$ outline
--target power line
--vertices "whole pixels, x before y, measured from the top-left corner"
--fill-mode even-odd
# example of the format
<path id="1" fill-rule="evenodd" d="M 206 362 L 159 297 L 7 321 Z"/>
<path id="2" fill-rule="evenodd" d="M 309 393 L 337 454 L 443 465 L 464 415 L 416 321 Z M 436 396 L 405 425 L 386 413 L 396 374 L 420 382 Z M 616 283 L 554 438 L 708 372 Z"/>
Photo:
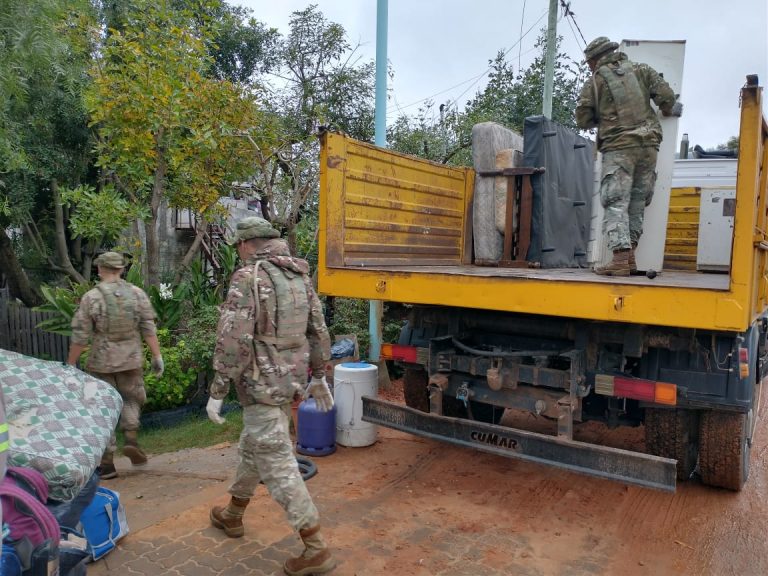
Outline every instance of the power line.
<path id="1" fill-rule="evenodd" d="M 429 97 L 421 99 L 405 106 L 398 107 L 400 110 L 414 106 L 432 98 L 433 97 L 444 93 L 469 82 L 473 83 L 455 99 L 452 105 L 457 108 L 456 102 L 482 79 L 492 68 L 492 66 L 490 66 L 480 74 L 462 82 L 450 88 L 441 91 Z M 507 56 L 515 47 L 519 45 L 522 41 L 543 18 L 549 11 L 545 10 L 540 16 L 518 40 L 508 49 L 503 54 L 503 56 Z"/>
<path id="2" fill-rule="evenodd" d="M 523 5 L 521 19 L 520 32 L 519 32 L 522 37 L 522 32 L 523 28 L 525 13 L 526 4 L 526 0 L 524 0 Z M 521 53 L 522 43 L 519 43 L 518 58 L 518 71 L 521 67 Z"/>
<path id="3" fill-rule="evenodd" d="M 585 47 L 587 43 L 575 19 L 575 13 L 572 12 L 570 8 L 571 3 L 570 1 L 560 0 L 561 7 L 563 8 L 565 17 L 569 17 L 575 26 L 578 32 Z M 578 43 L 578 37 L 577 39 L 577 45 Z"/>
<path id="4" fill-rule="evenodd" d="M 454 100 L 451 105 L 458 110 L 458 101 L 472 88 L 490 71 L 492 67 L 490 65 L 477 79 L 476 81 L 457 97 Z M 543 18 L 548 12 L 546 9 L 542 14 L 526 32 L 520 37 L 516 43 L 511 46 L 508 50 L 503 53 L 504 57 L 516 46 L 521 43 L 525 36 L 527 36 L 530 32 Z"/>

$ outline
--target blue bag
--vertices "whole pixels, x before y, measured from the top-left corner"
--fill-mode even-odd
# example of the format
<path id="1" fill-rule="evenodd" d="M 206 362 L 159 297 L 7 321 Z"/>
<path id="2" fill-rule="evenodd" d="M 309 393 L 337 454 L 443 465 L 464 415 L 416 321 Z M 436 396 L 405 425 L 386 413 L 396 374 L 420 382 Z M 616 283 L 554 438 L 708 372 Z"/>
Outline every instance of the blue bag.
<path id="1" fill-rule="evenodd" d="M 2 553 L 0 556 L 0 573 L 4 576 L 20 576 L 22 573 L 22 569 L 21 562 L 13 546 L 9 544 L 2 544 Z"/>
<path id="2" fill-rule="evenodd" d="M 120 503 L 119 493 L 99 485 L 90 505 L 83 512 L 80 518 L 79 530 L 84 535 L 90 546 L 92 552 L 93 560 L 98 560 L 114 549 L 118 541 L 128 534 L 129 530 L 124 506 Z"/>

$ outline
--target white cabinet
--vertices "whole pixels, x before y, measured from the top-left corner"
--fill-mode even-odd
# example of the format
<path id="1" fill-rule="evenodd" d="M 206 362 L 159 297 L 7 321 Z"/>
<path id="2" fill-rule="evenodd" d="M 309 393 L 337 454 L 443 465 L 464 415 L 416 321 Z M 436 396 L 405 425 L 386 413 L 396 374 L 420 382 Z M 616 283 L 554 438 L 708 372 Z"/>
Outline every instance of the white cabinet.
<path id="1" fill-rule="evenodd" d="M 698 243 L 697 252 L 697 270 L 704 271 L 717 271 L 728 272 L 730 268 L 735 209 L 735 187 L 724 187 L 720 188 L 701 188 Z"/>

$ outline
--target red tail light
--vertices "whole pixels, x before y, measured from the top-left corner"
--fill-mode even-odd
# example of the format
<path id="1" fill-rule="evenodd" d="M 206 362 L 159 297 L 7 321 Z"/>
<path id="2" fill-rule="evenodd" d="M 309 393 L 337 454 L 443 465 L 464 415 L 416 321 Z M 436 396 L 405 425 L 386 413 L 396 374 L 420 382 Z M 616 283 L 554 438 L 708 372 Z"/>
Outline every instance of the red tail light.
<path id="1" fill-rule="evenodd" d="M 599 394 L 634 399 L 647 402 L 670 405 L 675 405 L 677 397 L 677 387 L 673 384 L 642 379 L 602 374 L 596 374 L 595 379 L 595 392 Z"/>
<path id="2" fill-rule="evenodd" d="M 380 356 L 382 360 L 394 360 L 406 362 L 417 363 L 417 347 L 404 345 L 392 344 L 382 344 L 381 349 Z"/>

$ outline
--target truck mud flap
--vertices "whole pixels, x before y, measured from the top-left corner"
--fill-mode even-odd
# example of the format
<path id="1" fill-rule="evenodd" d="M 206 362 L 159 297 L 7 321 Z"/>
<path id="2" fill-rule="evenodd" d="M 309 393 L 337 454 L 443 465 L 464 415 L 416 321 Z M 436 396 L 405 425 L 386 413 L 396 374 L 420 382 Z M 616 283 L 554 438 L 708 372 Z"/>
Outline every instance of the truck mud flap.
<path id="1" fill-rule="evenodd" d="M 559 438 L 543 434 L 469 420 L 428 414 L 408 407 L 369 397 L 363 397 L 363 420 L 427 438 L 434 439 L 507 457 L 551 465 L 564 469 L 650 488 L 674 492 L 676 485 L 676 460 L 664 458 L 652 455 Z"/>

